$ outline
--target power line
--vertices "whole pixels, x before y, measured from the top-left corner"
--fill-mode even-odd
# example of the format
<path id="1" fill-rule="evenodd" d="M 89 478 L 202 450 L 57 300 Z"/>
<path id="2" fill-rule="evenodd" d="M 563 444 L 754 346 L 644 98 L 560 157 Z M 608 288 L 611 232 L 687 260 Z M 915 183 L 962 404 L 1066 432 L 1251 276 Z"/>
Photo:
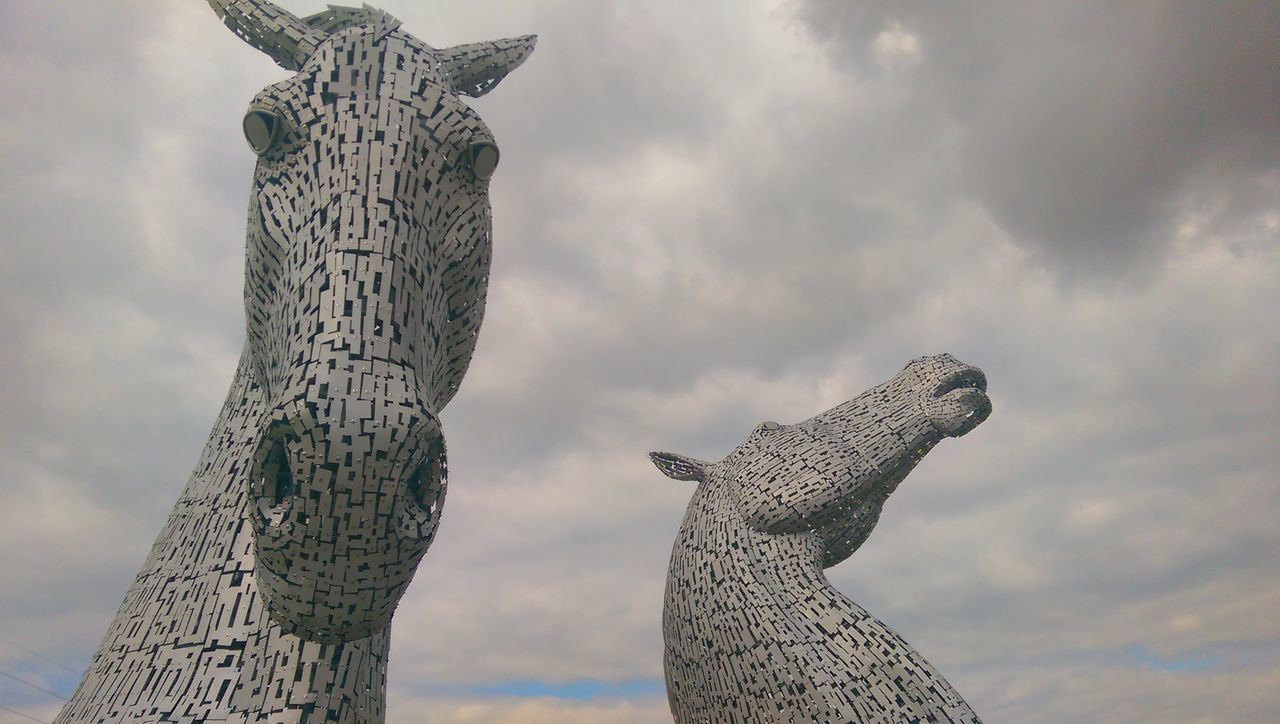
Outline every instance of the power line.
<path id="1" fill-rule="evenodd" d="M 83 671 L 77 670 L 49 658 L 20 644 L 0 636 L 0 642 L 4 643 L 19 649 L 41 660 L 59 667 L 71 673 L 79 675 L 83 674 Z"/>
<path id="2" fill-rule="evenodd" d="M 60 699 L 66 701 L 67 697 L 54 691 L 41 686 L 4 671 L 0 670 L 1 675 Z"/>
<path id="3" fill-rule="evenodd" d="M 19 716 L 35 722 L 39 722 L 41 724 L 51 724 L 44 720 L 31 716 L 22 712 L 0 704 L 0 710 L 4 710 Z"/>

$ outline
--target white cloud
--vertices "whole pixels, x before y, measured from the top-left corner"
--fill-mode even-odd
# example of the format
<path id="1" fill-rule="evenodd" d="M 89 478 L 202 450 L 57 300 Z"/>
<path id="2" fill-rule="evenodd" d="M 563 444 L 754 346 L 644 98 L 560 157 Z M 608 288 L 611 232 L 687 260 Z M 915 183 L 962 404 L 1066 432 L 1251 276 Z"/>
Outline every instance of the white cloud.
<path id="1" fill-rule="evenodd" d="M 887 70 L 896 70 L 908 68 L 920 63 L 924 55 L 919 38 L 907 30 L 897 20 L 891 20 L 872 42 L 872 52 L 877 63 Z"/>

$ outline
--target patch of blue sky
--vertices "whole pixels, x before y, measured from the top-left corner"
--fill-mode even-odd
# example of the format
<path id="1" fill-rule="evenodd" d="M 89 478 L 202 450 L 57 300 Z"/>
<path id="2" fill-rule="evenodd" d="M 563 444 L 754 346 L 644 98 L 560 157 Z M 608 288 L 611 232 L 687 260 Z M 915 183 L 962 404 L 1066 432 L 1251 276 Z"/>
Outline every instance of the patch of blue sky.
<path id="1" fill-rule="evenodd" d="M 1184 673 L 1223 673 L 1233 671 L 1253 671 L 1271 668 L 1280 657 L 1280 640 L 1221 643 L 1167 655 L 1157 654 L 1154 646 L 1144 643 L 1135 643 L 1108 649 L 1065 650 L 1024 657 L 1014 664 L 1019 667 L 1034 667 L 1047 668 L 1082 665 L 1112 666 Z M 1010 666 L 1009 661 L 997 664 L 975 665 L 955 664 L 946 669 L 953 674 L 972 672 L 1000 670 Z"/>
<path id="2" fill-rule="evenodd" d="M 1163 657 L 1156 654 L 1141 644 L 1136 644 L 1125 648 L 1124 653 L 1129 662 L 1138 667 L 1174 672 L 1199 672 L 1216 671 L 1220 666 L 1222 658 L 1218 655 L 1208 655 L 1185 657 Z"/>
<path id="3" fill-rule="evenodd" d="M 546 682 L 534 680 L 513 680 L 472 687 L 469 692 L 478 696 L 504 696 L 530 698 L 543 697 L 577 700 L 638 698 L 664 694 L 665 688 L 663 680 L 654 678 L 611 682 L 586 679 L 567 682 Z"/>
<path id="4" fill-rule="evenodd" d="M 0 693 L 5 700 L 24 704 L 66 700 L 76 688 L 82 675 L 58 669 L 38 661 L 6 660 L 0 662 L 0 672 L 4 672 L 0 680 Z"/>

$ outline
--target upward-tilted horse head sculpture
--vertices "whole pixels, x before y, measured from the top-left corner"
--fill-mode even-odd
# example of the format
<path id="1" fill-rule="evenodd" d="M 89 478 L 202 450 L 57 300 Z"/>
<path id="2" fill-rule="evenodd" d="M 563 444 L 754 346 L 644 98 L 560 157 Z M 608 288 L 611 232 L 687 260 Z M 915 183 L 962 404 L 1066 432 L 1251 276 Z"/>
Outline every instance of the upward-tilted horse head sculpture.
<path id="1" fill-rule="evenodd" d="M 525 59 L 534 47 L 535 36 L 435 49 L 401 30 L 396 19 L 374 8 L 338 8 L 302 19 L 261 0 L 208 0 L 229 28 L 295 75 L 256 94 L 244 118 L 244 134 L 258 158 L 249 205 L 245 297 L 248 366 L 266 401 L 250 482 L 249 507 L 257 560 L 255 574 L 272 619 L 286 631 L 316 641 L 361 639 L 386 625 L 437 529 L 446 491 L 445 444 L 437 414 L 452 399 L 469 364 L 483 314 L 491 250 L 488 181 L 499 159 L 494 137 L 459 95 L 482 96 Z"/>
<path id="2" fill-rule="evenodd" d="M 817 416 L 796 424 L 762 423 L 720 462 L 706 462 L 671 453 L 651 453 L 652 460 L 668 477 L 699 482 L 672 550 L 664 608 L 665 671 L 670 705 L 677 722 L 734 721 L 880 722 L 885 721 L 975 722 L 976 715 L 937 670 L 888 627 L 829 585 L 822 571 L 846 559 L 861 546 L 875 526 L 888 497 L 919 462 L 941 439 L 965 435 L 988 418 L 992 409 L 983 372 L 944 354 L 912 360 L 897 376 Z"/>

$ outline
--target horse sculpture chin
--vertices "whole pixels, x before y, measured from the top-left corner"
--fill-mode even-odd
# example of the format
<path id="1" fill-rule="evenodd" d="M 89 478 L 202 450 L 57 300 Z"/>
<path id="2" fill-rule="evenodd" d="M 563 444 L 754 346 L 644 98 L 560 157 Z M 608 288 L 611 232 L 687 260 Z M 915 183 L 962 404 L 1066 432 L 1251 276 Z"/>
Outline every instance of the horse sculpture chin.
<path id="1" fill-rule="evenodd" d="M 867 539 L 888 496 L 930 449 L 944 438 L 964 435 L 986 419 L 991 410 L 984 373 L 945 354 L 913 360 L 894 378 L 841 405 L 795 425 L 764 422 L 722 461 L 711 463 L 669 453 L 651 453 L 652 460 L 668 477 L 699 482 L 673 548 L 664 604 L 665 673 L 672 713 L 679 722 L 726 721 L 978 721 L 975 714 L 942 676 L 893 631 L 829 585 L 822 570 L 846 559 Z"/>
<path id="2" fill-rule="evenodd" d="M 498 161 L 497 141 L 476 113 L 459 98 L 486 94 L 533 51 L 534 36 L 434 49 L 403 31 L 398 20 L 375 8 L 335 8 L 301 19 L 263 0 L 208 0 L 234 34 L 295 73 L 258 93 L 245 112 L 243 132 L 258 160 L 249 202 L 245 292 L 247 341 L 230 391 L 203 455 L 60 721 L 379 721 L 383 718 L 389 621 L 439 525 L 447 484 L 446 445 L 438 415 L 456 392 L 472 355 L 483 314 L 491 250 L 488 181 Z"/>

